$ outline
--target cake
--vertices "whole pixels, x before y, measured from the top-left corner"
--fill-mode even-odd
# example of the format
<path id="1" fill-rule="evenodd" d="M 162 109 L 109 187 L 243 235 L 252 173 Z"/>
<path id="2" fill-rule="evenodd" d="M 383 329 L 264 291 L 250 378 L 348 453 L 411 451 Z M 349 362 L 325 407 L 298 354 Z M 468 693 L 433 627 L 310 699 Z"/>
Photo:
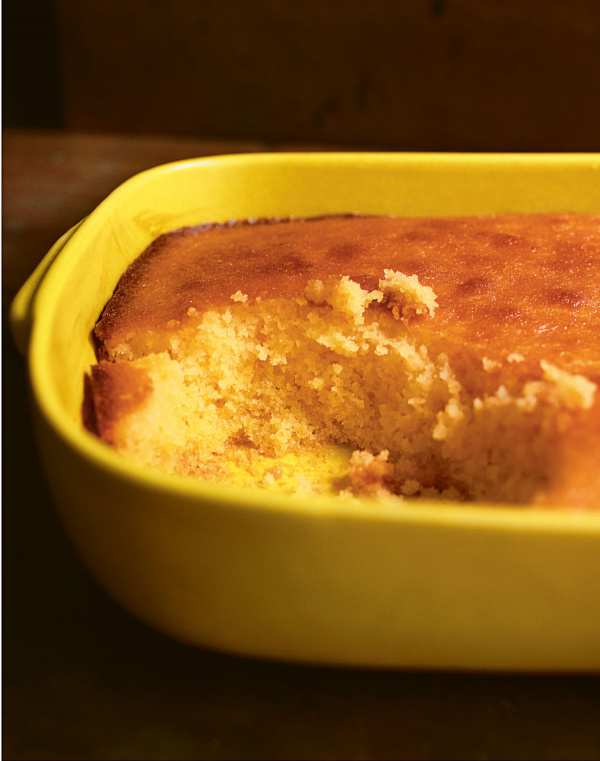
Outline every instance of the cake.
<path id="1" fill-rule="evenodd" d="M 445 218 L 406 218 L 347 214 L 301 219 L 247 220 L 183 228 L 161 235 L 127 269 L 93 330 L 97 359 L 86 380 L 86 417 L 88 428 L 125 457 L 144 466 L 198 479 L 305 494 L 335 494 L 345 499 L 372 498 L 391 505 L 422 498 L 579 509 L 600 509 L 600 220 L 600 216 L 575 214 L 510 214 Z"/>

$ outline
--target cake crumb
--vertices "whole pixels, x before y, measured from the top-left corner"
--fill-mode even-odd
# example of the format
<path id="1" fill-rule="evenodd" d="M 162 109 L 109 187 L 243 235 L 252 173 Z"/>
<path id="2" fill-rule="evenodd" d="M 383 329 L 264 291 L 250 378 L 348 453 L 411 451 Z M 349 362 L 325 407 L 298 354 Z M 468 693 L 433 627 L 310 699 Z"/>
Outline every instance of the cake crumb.
<path id="1" fill-rule="evenodd" d="M 502 366 L 501 365 L 500 362 L 490 359 L 486 357 L 483 357 L 482 360 L 483 367 L 486 372 L 492 372 Z"/>
<path id="2" fill-rule="evenodd" d="M 433 289 L 420 283 L 417 275 L 408 276 L 390 269 L 384 269 L 385 278 L 379 281 L 379 289 L 383 295 L 384 300 L 394 307 L 399 307 L 402 317 L 406 319 L 418 315 L 425 315 L 434 316 L 437 305 L 437 297 Z"/>
<path id="3" fill-rule="evenodd" d="M 420 482 L 415 479 L 407 479 L 400 487 L 401 494 L 408 497 L 417 495 L 422 489 Z"/>
<path id="4" fill-rule="evenodd" d="M 573 410 L 579 409 L 588 410 L 593 406 L 597 387 L 595 383 L 589 380 L 585 376 L 567 372 L 546 361 L 542 360 L 541 365 L 544 372 L 544 379 L 555 385 L 554 395 L 557 402 L 568 409 Z"/>
<path id="5" fill-rule="evenodd" d="M 364 312 L 371 302 L 383 300 L 383 295 L 377 291 L 369 292 L 361 288 L 360 284 L 354 281 L 348 275 L 340 278 L 332 278 L 326 281 L 317 279 L 309 281 L 303 293 L 308 301 L 318 306 L 329 304 L 337 312 L 352 320 L 357 325 L 364 323 Z"/>
<path id="6" fill-rule="evenodd" d="M 355 450 L 351 456 L 349 474 L 354 492 L 363 495 L 374 495 L 383 490 L 388 492 L 393 485 L 395 469 L 393 463 L 388 462 L 389 450 L 382 450 L 377 456 L 367 451 Z"/>

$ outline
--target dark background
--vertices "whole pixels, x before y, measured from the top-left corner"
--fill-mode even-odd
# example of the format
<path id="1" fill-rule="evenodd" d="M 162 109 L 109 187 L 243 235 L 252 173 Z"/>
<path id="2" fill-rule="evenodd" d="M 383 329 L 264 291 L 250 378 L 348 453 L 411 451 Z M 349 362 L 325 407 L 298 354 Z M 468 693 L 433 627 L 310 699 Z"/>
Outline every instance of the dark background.
<path id="1" fill-rule="evenodd" d="M 596 0 L 397 0 L 227 0 L 9 0 L 4 3 L 4 122 L 7 127 L 52 127 L 82 130 L 307 142 L 372 149 L 454 151 L 597 151 L 600 131 L 600 7 Z"/>
<path id="2" fill-rule="evenodd" d="M 7 328 L 7 309 L 15 293 L 53 242 L 126 178 L 154 164 L 213 153 L 314 148 L 452 151 L 599 151 L 600 126 L 600 3 L 595 0 L 253 0 L 10 0 L 3 3 L 3 706 L 3 759 L 600 759 L 600 681 L 595 674 L 476 674 L 339 669 L 264 662 L 182 646 L 140 624 L 103 593 L 80 564 L 57 519 L 32 440 L 24 359 L 18 355 Z"/>

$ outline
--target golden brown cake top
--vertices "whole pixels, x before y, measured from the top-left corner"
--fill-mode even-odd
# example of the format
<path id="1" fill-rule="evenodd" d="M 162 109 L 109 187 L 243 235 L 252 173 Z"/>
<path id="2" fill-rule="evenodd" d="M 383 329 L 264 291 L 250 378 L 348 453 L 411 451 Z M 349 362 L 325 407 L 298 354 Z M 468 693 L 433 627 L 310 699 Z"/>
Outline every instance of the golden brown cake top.
<path id="1" fill-rule="evenodd" d="M 558 214 L 513 214 L 472 217 L 436 218 L 400 218 L 345 215 L 299 220 L 241 222 L 185 228 L 159 236 L 127 270 L 96 327 L 95 336 L 101 346 L 125 341 L 137 331 L 170 331 L 175 322 L 185 322 L 190 306 L 199 311 L 230 303 L 237 290 L 250 297 L 301 296 L 309 280 L 347 275 L 366 289 L 376 288 L 385 268 L 416 276 L 436 293 L 438 306 L 430 327 L 452 337 L 455 344 L 481 348 L 491 360 L 510 355 L 526 355 L 528 365 L 547 359 L 600 380 L 600 215 Z"/>

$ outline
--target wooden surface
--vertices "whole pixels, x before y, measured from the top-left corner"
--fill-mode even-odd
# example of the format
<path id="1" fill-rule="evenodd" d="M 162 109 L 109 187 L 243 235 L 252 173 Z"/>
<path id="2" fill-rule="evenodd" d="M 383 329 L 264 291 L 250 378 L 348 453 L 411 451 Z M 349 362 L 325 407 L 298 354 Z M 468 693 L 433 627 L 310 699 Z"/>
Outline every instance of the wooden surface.
<path id="1" fill-rule="evenodd" d="M 4 400 L 3 498 L 4 596 L 3 733 L 4 759 L 600 759 L 600 680 L 594 676 L 504 675 L 365 671 L 311 667 L 238 658 L 178 644 L 149 629 L 124 612 L 99 589 L 76 558 L 58 522 L 40 470 L 29 426 L 24 362 L 13 346 L 4 320 Z M 260 144 L 49 133 L 8 132 L 4 138 L 3 238 L 3 314 L 18 288 L 55 239 L 87 213 L 117 184 L 137 171 L 162 162 L 206 154 L 263 149 Z"/>

